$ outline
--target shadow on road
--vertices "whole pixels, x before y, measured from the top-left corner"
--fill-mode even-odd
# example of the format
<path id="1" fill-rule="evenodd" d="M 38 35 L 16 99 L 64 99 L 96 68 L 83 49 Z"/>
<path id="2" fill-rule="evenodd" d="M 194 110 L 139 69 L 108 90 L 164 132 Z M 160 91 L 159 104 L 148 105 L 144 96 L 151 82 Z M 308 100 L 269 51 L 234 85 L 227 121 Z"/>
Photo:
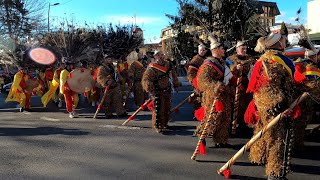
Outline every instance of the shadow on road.
<path id="1" fill-rule="evenodd" d="M 34 128 L 0 128 L 0 136 L 30 136 L 47 135 L 51 135 L 58 134 L 75 136 L 82 135 L 88 135 L 89 133 L 90 132 L 83 131 L 76 129 L 68 129 L 52 127 L 38 127 Z"/>
<path id="2" fill-rule="evenodd" d="M 192 136 L 193 134 L 193 130 L 196 128 L 193 126 L 170 126 L 168 129 L 162 132 L 163 135 L 175 135 L 188 136 Z"/>
<path id="3" fill-rule="evenodd" d="M 302 165 L 294 164 L 291 166 L 291 170 L 296 173 L 312 174 L 316 175 L 320 175 L 320 166 L 303 165 Z"/>

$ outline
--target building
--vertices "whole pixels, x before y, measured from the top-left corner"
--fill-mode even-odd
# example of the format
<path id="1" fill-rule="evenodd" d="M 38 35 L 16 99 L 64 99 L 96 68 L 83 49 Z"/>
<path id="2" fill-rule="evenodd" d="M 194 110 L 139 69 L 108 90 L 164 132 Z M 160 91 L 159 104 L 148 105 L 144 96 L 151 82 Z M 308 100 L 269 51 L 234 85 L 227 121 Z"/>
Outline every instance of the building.
<path id="1" fill-rule="evenodd" d="M 319 8 L 320 10 L 320 0 L 309 0 L 307 6 L 307 28 L 310 30 L 309 35 L 311 40 L 316 44 L 320 44 L 320 26 L 319 21 L 320 13 Z"/>

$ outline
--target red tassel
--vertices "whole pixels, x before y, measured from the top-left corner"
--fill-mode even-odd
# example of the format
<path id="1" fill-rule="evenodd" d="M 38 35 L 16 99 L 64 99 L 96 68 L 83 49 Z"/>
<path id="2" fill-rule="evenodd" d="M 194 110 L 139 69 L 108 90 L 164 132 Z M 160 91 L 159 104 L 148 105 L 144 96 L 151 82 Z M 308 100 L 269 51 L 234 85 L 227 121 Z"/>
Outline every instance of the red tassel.
<path id="1" fill-rule="evenodd" d="M 204 118 L 205 114 L 205 109 L 202 105 L 202 107 L 196 110 L 195 111 L 195 116 L 197 120 L 201 122 Z"/>
<path id="2" fill-rule="evenodd" d="M 36 95 L 36 92 L 33 91 L 31 94 L 34 96 Z"/>
<path id="3" fill-rule="evenodd" d="M 154 108 L 154 104 L 153 99 L 150 103 L 149 102 L 147 106 L 150 111 L 152 111 Z"/>
<path id="4" fill-rule="evenodd" d="M 223 112 L 224 111 L 224 107 L 223 103 L 219 100 L 217 100 L 215 106 L 215 108 L 217 112 Z"/>
<path id="5" fill-rule="evenodd" d="M 145 110 L 146 108 L 146 104 L 145 106 L 144 104 L 140 106 L 141 110 Z"/>
<path id="6" fill-rule="evenodd" d="M 201 143 L 200 141 L 199 152 L 201 154 L 206 154 L 206 144 L 204 139 Z"/>
<path id="7" fill-rule="evenodd" d="M 230 169 L 227 169 L 223 171 L 224 178 L 230 179 L 229 178 L 231 177 L 231 173 Z"/>
<path id="8" fill-rule="evenodd" d="M 301 115 L 301 109 L 299 105 L 296 105 L 293 110 L 293 118 L 296 119 L 300 117 Z"/>
<path id="9" fill-rule="evenodd" d="M 197 79 L 197 76 L 192 80 L 192 84 L 195 89 L 199 90 Z"/>
<path id="10" fill-rule="evenodd" d="M 174 111 L 176 113 L 180 112 L 179 108 L 175 108 Z"/>
<path id="11" fill-rule="evenodd" d="M 306 76 L 304 75 L 303 74 L 302 68 L 302 64 L 297 64 L 295 67 L 294 79 L 297 84 L 301 84 L 302 82 L 306 80 Z"/>
<path id="12" fill-rule="evenodd" d="M 102 106 L 100 103 L 97 108 L 99 110 L 101 110 Z"/>
<path id="13" fill-rule="evenodd" d="M 253 125 L 257 123 L 259 121 L 259 117 L 257 111 L 254 100 L 251 100 L 251 101 L 248 106 L 244 115 L 244 119 L 245 123 L 249 125 Z"/>
<path id="14" fill-rule="evenodd" d="M 134 116 L 130 116 L 129 119 L 129 121 L 131 121 L 136 117 Z"/>

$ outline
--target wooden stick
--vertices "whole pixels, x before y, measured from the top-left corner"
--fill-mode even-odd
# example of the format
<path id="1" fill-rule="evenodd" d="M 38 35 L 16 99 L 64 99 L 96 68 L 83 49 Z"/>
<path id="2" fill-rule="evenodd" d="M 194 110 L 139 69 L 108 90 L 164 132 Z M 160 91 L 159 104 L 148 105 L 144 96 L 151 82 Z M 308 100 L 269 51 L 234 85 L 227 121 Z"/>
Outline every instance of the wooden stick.
<path id="1" fill-rule="evenodd" d="M 151 98 L 146 101 L 145 102 L 145 103 L 140 106 L 129 118 L 121 125 L 124 126 L 129 122 L 134 119 L 134 118 L 140 111 L 145 109 L 147 105 L 148 104 L 153 100 Z"/>
<path id="2" fill-rule="evenodd" d="M 247 151 L 248 151 L 253 144 L 265 134 L 269 129 L 277 124 L 279 120 L 281 120 L 283 113 L 281 113 L 272 120 L 260 131 L 251 138 L 235 155 L 223 166 L 217 171 L 218 174 L 223 175 L 223 172 L 231 167 L 235 162 L 238 159 Z M 309 95 L 307 92 L 305 92 L 293 102 L 288 109 L 289 110 L 291 110 L 302 101 Z"/>
<path id="3" fill-rule="evenodd" d="M 240 94 L 241 96 L 240 92 L 240 88 L 242 84 L 242 70 L 240 70 L 240 74 L 241 76 L 237 78 L 236 92 L 234 102 L 233 115 L 232 128 L 232 132 L 230 133 L 235 134 L 236 134 L 236 130 L 238 126 L 238 114 L 239 106 Z"/>
<path id="4" fill-rule="evenodd" d="M 206 119 L 206 123 L 199 139 L 197 145 L 193 154 L 191 158 L 193 160 L 195 160 L 197 155 L 198 155 L 199 148 L 202 141 L 206 138 L 207 134 L 207 130 L 210 124 L 210 122 L 212 118 L 212 116 L 215 110 L 215 106 L 217 101 L 217 98 L 216 98 L 213 103 L 212 108 L 211 108 L 209 117 Z"/>
<path id="5" fill-rule="evenodd" d="M 177 111 L 180 107 L 188 101 L 188 99 L 194 96 L 195 96 L 195 92 L 194 92 L 191 94 L 176 106 L 170 110 L 170 113 Z"/>
<path id="6" fill-rule="evenodd" d="M 104 103 L 106 98 L 109 91 L 109 87 L 108 85 L 105 89 L 103 96 L 100 102 L 94 115 L 93 118 L 96 119 L 96 117 L 103 105 L 103 103 Z"/>

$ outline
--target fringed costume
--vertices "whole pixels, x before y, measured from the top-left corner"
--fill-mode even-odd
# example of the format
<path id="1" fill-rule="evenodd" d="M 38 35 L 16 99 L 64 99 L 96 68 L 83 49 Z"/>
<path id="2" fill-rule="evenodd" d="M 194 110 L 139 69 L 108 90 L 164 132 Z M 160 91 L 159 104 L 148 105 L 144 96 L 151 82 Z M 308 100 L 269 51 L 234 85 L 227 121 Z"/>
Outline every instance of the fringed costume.
<path id="1" fill-rule="evenodd" d="M 197 129 L 196 134 L 200 136 L 207 121 L 211 122 L 210 123 L 206 135 L 212 135 L 214 142 L 218 145 L 227 144 L 228 138 L 228 131 L 229 125 L 231 118 L 230 114 L 231 114 L 230 90 L 224 83 L 225 63 L 220 59 L 213 57 L 208 57 L 205 61 L 201 66 L 197 74 L 196 83 L 194 83 L 203 95 L 202 102 L 204 109 L 204 117 Z M 215 109 L 211 108 L 215 105 Z M 213 102 L 217 102 L 214 105 Z M 211 112 L 209 111 L 214 110 Z"/>
<path id="2" fill-rule="evenodd" d="M 252 99 L 252 94 L 250 93 L 246 93 L 246 90 L 248 86 L 250 75 L 250 73 L 254 63 L 255 63 L 255 59 L 249 56 L 241 56 L 236 54 L 231 56 L 230 55 L 227 59 L 231 62 L 230 68 L 233 75 L 229 83 L 232 99 L 232 109 L 237 108 L 237 116 L 236 118 L 231 120 L 237 120 L 238 123 L 240 127 L 239 129 L 241 129 L 245 128 L 244 117 L 245 112 L 247 107 Z M 236 91 L 237 85 L 239 85 L 238 90 L 239 90 L 238 95 L 239 97 L 238 102 L 233 102 L 235 101 Z M 238 64 L 241 64 L 243 68 L 242 71 L 237 70 L 237 68 L 236 68 Z M 238 106 L 236 107 L 234 106 L 238 104 Z M 234 116 L 234 114 L 231 115 Z M 240 81 L 239 83 L 237 82 Z"/>
<path id="3" fill-rule="evenodd" d="M 188 80 L 191 84 L 195 84 L 193 82 L 196 77 L 198 70 L 203 63 L 205 59 L 205 57 L 201 56 L 198 54 L 196 55 L 195 55 L 189 63 L 187 69 L 187 76 Z M 199 109 L 201 106 L 201 98 L 202 96 L 200 92 L 198 92 L 195 88 L 195 96 L 192 97 L 192 99 L 190 99 L 190 101 L 193 105 L 194 110 Z"/>
<path id="4" fill-rule="evenodd" d="M 296 71 L 295 72 L 295 79 L 301 91 L 301 93 L 304 92 L 310 92 L 312 96 L 316 98 L 316 99 L 309 98 L 306 100 L 300 105 L 301 109 L 301 116 L 298 120 L 294 122 L 296 136 L 295 137 L 295 148 L 298 150 L 302 150 L 304 143 L 305 127 L 306 129 L 307 124 L 311 122 L 315 109 L 316 102 L 313 100 L 320 99 L 320 65 L 315 63 L 311 60 L 307 59 L 305 59 L 301 62 L 297 62 L 295 66 Z"/>
<path id="5" fill-rule="evenodd" d="M 147 96 L 144 90 L 143 90 L 141 82 L 143 74 L 145 70 L 144 66 L 143 65 L 139 60 L 135 61 L 130 65 L 128 72 L 129 78 L 132 83 L 132 91 L 134 95 L 134 101 L 137 107 L 139 107 L 144 103 Z"/>
<path id="6" fill-rule="evenodd" d="M 155 63 L 150 63 L 148 67 L 144 73 L 142 79 L 142 86 L 145 91 L 153 95 L 154 95 L 154 107 L 152 111 L 152 127 L 158 130 L 161 130 L 167 127 L 170 115 L 171 101 L 171 91 L 170 76 L 172 76 L 173 85 L 175 88 L 179 86 L 179 82 L 176 73 L 172 68 L 172 66 L 169 62 L 165 61 L 161 64 Z"/>
<path id="7" fill-rule="evenodd" d="M 114 110 L 119 117 L 127 115 L 125 108 L 124 110 L 123 103 L 121 93 L 120 85 L 116 82 L 115 76 L 115 72 L 114 68 L 112 64 L 107 64 L 98 68 L 97 81 L 101 86 L 105 88 L 108 86 L 109 90 L 107 94 L 105 102 L 106 106 L 106 118 L 110 118 L 114 115 L 112 113 Z"/>
<path id="8" fill-rule="evenodd" d="M 70 115 L 70 119 L 71 118 L 71 114 L 72 112 L 74 116 L 75 114 L 75 112 L 74 111 L 78 104 L 79 100 L 79 98 L 78 93 L 75 92 L 71 90 L 68 84 L 67 80 L 69 77 L 70 72 L 66 69 L 63 69 L 60 74 L 60 84 L 59 82 L 60 89 L 60 93 L 64 95 L 66 106 L 67 111 Z"/>
<path id="9" fill-rule="evenodd" d="M 245 119 L 246 123 L 250 125 L 254 125 L 254 135 L 258 132 L 279 114 L 289 107 L 289 104 L 295 99 L 294 94 L 294 80 L 293 76 L 295 71 L 293 63 L 290 59 L 284 56 L 280 51 L 272 50 L 267 50 L 255 64 L 253 70 L 247 91 L 249 93 L 253 93 L 253 101 L 250 103 L 246 112 Z M 286 134 L 287 130 L 292 130 L 292 118 L 283 118 L 278 123 L 278 124 L 265 133 L 263 137 L 256 141 L 250 149 L 250 153 L 249 157 L 252 163 L 261 164 L 266 164 L 266 175 L 273 177 L 285 177 L 284 171 L 288 172 L 286 168 L 288 164 L 284 164 L 284 157 L 287 155 L 284 153 L 285 147 L 286 139 Z"/>

